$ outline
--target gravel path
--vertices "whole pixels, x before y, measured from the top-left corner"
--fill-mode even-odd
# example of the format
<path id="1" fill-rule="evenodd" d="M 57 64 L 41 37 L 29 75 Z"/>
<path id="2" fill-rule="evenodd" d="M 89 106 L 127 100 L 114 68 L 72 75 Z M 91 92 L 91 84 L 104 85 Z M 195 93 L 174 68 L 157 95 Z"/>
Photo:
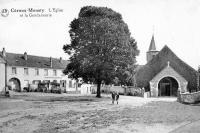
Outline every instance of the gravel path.
<path id="1" fill-rule="evenodd" d="M 21 93 L 17 95 L 14 94 L 10 99 L 0 98 L 0 133 L 64 133 L 68 132 L 73 133 L 80 133 L 84 132 L 89 133 L 95 132 L 104 133 L 124 133 L 128 132 L 151 133 L 165 133 L 169 132 L 180 133 L 187 130 L 183 128 L 187 124 L 190 132 L 196 124 L 188 126 L 189 124 L 200 120 L 200 105 L 186 105 L 176 102 L 176 98 L 144 98 L 136 97 L 120 96 L 119 104 L 111 104 L 110 95 L 103 95 L 103 98 L 97 99 L 94 95 L 84 96 L 80 95 L 54 94 L 30 93 Z M 195 131 L 200 131 L 196 128 Z"/>

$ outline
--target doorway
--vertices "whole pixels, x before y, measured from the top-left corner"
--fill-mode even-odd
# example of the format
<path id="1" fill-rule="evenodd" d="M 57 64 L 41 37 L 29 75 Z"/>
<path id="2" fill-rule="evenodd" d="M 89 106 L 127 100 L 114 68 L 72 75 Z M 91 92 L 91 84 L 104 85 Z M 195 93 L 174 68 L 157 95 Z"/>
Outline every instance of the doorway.
<path id="1" fill-rule="evenodd" d="M 161 79 L 158 85 L 158 96 L 177 96 L 178 87 L 178 83 L 177 80 L 172 77 L 165 77 Z"/>
<path id="2" fill-rule="evenodd" d="M 10 89 L 14 91 L 20 92 L 21 91 L 21 87 L 20 80 L 16 78 L 11 78 L 9 81 L 10 86 L 11 88 Z"/>

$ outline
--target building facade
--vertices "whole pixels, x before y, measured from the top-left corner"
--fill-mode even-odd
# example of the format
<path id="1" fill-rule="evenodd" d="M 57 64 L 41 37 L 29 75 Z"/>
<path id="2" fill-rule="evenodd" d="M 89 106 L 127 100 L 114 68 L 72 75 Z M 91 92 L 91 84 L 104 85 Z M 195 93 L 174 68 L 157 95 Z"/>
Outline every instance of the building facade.
<path id="1" fill-rule="evenodd" d="M 143 66 L 140 66 L 140 67 L 136 74 L 136 83 L 138 87 L 145 88 L 145 91 L 148 91 L 152 97 L 165 96 L 177 96 L 179 92 L 183 93 L 197 91 L 199 87 L 198 88 L 199 80 L 199 76 L 198 72 L 183 61 L 178 57 L 175 54 L 168 46 L 164 46 L 161 51 L 157 51 L 155 45 L 154 36 L 152 36 L 152 37 L 149 49 L 146 56 L 147 56 L 147 64 Z"/>
<path id="2" fill-rule="evenodd" d="M 3 91 L 5 89 L 6 81 L 6 66 L 5 68 L 6 64 L 5 66 L 6 63 L 4 59 L 0 58 L 0 93 L 2 89 Z"/>
<path id="3" fill-rule="evenodd" d="M 21 91 L 23 91 L 24 88 L 29 87 L 31 86 L 29 85 L 36 85 L 39 83 L 50 83 L 52 82 L 59 83 L 62 89 L 62 90 L 69 91 L 76 91 L 77 89 L 77 84 L 75 80 L 72 80 L 68 78 L 68 76 L 63 74 L 63 70 L 64 70 L 68 63 L 68 61 L 60 59 L 49 57 L 44 57 L 29 55 L 25 52 L 24 54 L 8 53 L 6 52 L 4 48 L 3 49 L 0 57 L 0 73 L 1 71 L 0 80 L 0 92 L 4 89 L 6 85 L 10 86 L 12 90 Z"/>

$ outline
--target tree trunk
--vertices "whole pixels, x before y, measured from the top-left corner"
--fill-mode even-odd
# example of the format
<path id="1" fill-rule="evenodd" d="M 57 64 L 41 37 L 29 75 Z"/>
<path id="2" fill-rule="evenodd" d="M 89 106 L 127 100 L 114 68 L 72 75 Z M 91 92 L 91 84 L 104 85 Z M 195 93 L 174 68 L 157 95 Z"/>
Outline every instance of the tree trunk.
<path id="1" fill-rule="evenodd" d="M 101 81 L 98 81 L 97 84 L 97 95 L 96 96 L 97 98 L 101 98 L 101 91 L 100 93 L 101 85 Z"/>

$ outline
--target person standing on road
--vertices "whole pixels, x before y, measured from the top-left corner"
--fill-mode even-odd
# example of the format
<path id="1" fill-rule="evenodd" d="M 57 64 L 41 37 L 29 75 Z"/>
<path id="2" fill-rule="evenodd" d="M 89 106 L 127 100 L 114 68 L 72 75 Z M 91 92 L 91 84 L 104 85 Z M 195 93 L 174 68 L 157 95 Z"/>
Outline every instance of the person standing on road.
<path id="1" fill-rule="evenodd" d="M 116 97 L 117 105 L 118 103 L 119 97 L 119 93 L 117 92 L 115 96 Z"/>
<path id="2" fill-rule="evenodd" d="M 114 104 L 115 98 L 115 93 L 113 92 L 111 92 L 112 102 L 112 104 Z"/>

